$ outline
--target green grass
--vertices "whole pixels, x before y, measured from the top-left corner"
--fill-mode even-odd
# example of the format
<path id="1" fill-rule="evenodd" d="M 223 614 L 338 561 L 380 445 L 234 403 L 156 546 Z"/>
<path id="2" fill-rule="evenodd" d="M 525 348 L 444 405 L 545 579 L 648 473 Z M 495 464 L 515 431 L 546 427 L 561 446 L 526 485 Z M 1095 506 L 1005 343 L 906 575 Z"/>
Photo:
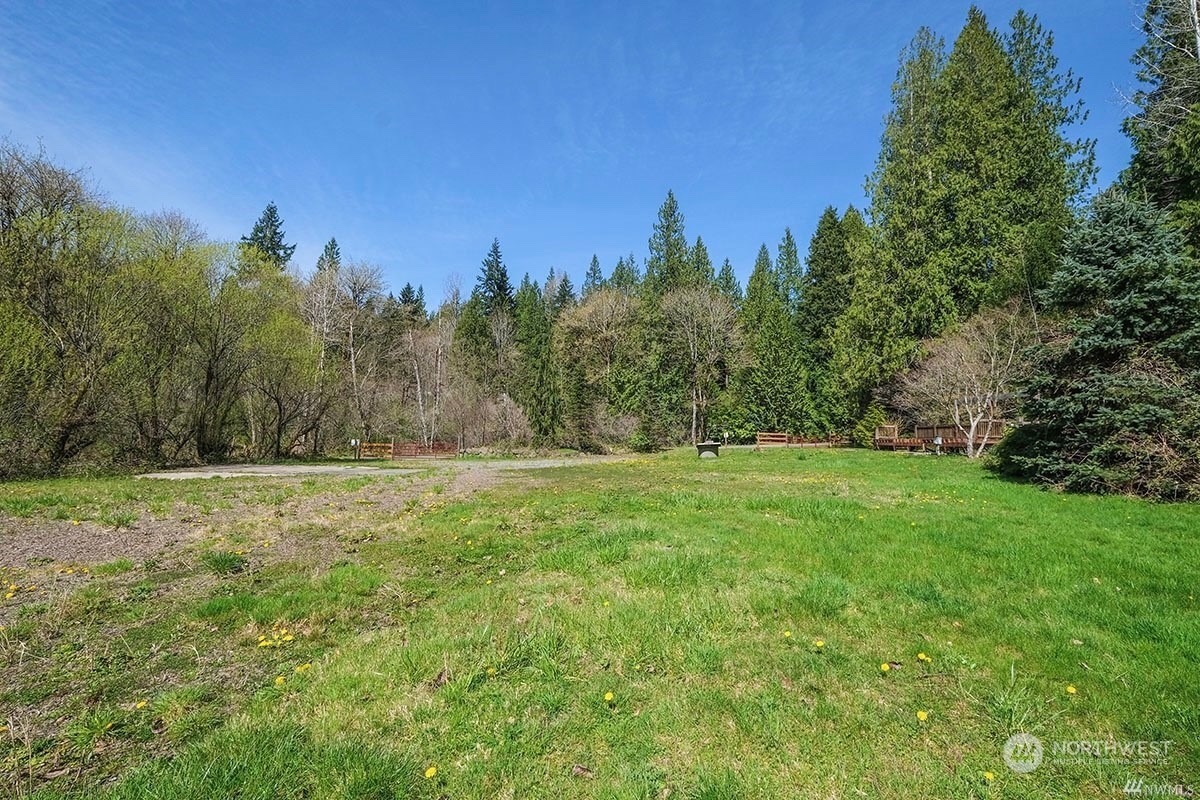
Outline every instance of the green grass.
<path id="1" fill-rule="evenodd" d="M 966 460 L 848 451 L 729 451 L 713 462 L 683 451 L 622 463 L 544 470 L 466 499 L 432 490 L 402 513 L 365 501 L 324 508 L 320 519 L 265 516 L 237 535 L 249 541 L 284 529 L 339 556 L 323 567 L 307 551 L 274 563 L 253 554 L 245 571 L 222 570 L 199 555 L 171 569 L 103 574 L 0 632 L 0 661 L 24 652 L 36 669 L 4 671 L 0 699 L 42 725 L 13 725 L 5 758 L 13 792 L 48 797 L 447 797 L 746 798 L 802 796 L 1038 798 L 1115 796 L 1136 775 L 1151 783 L 1200 783 L 1200 682 L 1195 679 L 1200 623 L 1196 601 L 1200 508 L 1050 493 L 996 479 Z M 17 517 L 81 507 L 182 508 L 195 487 L 158 487 L 140 502 L 117 501 L 133 481 L 0 486 L 0 508 Z M 357 477 L 305 485 L 250 482 L 220 490 L 231 508 L 272 506 L 279 493 L 375 500 L 398 484 Z M 1053 761 L 1053 741 L 1171 740 L 1166 764 Z M 1001 759 L 1004 741 L 1019 730 L 1042 738 L 1050 760 L 1028 776 L 1011 772 Z M 111 775 L 121 779 L 105 793 L 96 788 Z"/>

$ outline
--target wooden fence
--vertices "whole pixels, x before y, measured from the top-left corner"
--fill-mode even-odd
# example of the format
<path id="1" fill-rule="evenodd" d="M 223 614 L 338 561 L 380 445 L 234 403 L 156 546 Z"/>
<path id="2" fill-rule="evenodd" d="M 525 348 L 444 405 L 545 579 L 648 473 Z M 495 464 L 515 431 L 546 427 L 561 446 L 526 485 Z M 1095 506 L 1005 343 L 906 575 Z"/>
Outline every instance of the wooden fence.
<path id="1" fill-rule="evenodd" d="M 802 437 L 786 433 L 770 432 L 757 432 L 756 437 L 756 447 L 770 446 L 799 447 L 835 447 L 848 446 L 848 441 L 832 435 L 824 438 L 818 437 Z"/>
<path id="2" fill-rule="evenodd" d="M 905 450 L 925 450 L 939 447 L 943 450 L 967 450 L 968 436 L 955 425 L 937 424 L 939 425 L 917 425 L 911 436 L 900 435 L 898 425 L 883 425 L 876 428 L 874 436 L 874 445 L 876 449 Z M 1002 439 L 1008 424 L 1005 420 L 982 420 L 976 430 L 974 441 L 975 447 L 994 445 Z"/>
<path id="3" fill-rule="evenodd" d="M 435 442 L 429 445 L 413 442 L 398 443 L 380 442 L 372 442 L 360 444 L 359 454 L 362 458 L 383 459 L 416 458 L 422 457 L 443 458 L 452 458 L 458 456 L 458 448 L 456 444 L 451 442 Z"/>

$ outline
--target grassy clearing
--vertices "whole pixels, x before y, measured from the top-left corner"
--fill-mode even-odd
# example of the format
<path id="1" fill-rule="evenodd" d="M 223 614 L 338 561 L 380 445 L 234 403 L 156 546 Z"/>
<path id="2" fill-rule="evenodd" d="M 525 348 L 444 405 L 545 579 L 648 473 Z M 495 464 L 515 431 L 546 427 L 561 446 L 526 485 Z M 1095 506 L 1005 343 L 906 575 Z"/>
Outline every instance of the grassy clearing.
<path id="1" fill-rule="evenodd" d="M 164 486 L 147 490 L 140 507 L 177 508 L 195 493 L 218 492 L 231 509 L 273 509 L 268 515 L 238 513 L 212 530 L 212 542 L 171 565 L 112 567 L 52 602 L 26 605 L 0 641 L 1 705 L 12 709 L 4 758 L 17 794 L 88 797 L 108 775 L 122 776 L 108 797 L 464 797 L 745 798 L 795 796 L 1112 797 L 1135 775 L 1151 783 L 1200 784 L 1200 683 L 1194 678 L 1200 628 L 1195 599 L 1200 509 L 1110 498 L 1062 496 L 996 480 L 966 461 L 853 451 L 734 451 L 713 462 L 683 451 L 634 462 L 547 470 L 462 500 L 433 493 L 398 507 L 377 501 L 397 488 L 389 481 Z M 133 481 L 0 487 L 0 507 L 21 499 L 35 516 L 114 506 Z M 1053 741 L 1171 740 L 1164 764 L 1127 764 L 1052 754 Z M 1034 733 L 1046 743 L 1046 764 L 1024 776 L 1005 767 L 1001 747 L 1016 732 Z M 316 545 L 270 561 L 248 543 L 285 539 L 286 533 Z"/>

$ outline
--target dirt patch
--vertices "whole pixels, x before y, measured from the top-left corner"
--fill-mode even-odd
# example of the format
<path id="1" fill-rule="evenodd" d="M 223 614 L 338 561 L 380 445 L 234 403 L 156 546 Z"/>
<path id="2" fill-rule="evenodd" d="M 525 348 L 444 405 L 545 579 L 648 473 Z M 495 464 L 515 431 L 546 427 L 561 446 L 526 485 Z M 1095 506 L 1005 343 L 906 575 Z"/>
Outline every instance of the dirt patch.
<path id="1" fill-rule="evenodd" d="M 203 531 L 200 525 L 173 520 L 144 520 L 131 527 L 118 529 L 86 521 L 76 523 L 60 520 L 0 518 L 0 566 L 18 568 L 50 562 L 96 565 L 124 557 L 136 562 L 154 558 L 197 540 Z"/>

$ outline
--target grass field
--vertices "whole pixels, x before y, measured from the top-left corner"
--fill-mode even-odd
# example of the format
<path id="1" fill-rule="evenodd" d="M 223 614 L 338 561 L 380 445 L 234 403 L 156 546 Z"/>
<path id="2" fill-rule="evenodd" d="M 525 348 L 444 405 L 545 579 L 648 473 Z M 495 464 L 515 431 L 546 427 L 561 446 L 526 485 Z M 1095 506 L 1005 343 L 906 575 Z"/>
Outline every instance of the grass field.
<path id="1" fill-rule="evenodd" d="M 419 476 L 198 481 L 55 481 L 0 486 L 0 541 L 85 533 L 134 549 L 76 559 L 4 560 L 0 640 L 1 794 L 45 798 L 423 798 L 1116 797 L 1130 781 L 1200 787 L 1200 608 L 1196 602 L 1200 508 L 1050 493 L 996 479 L 966 460 L 867 452 L 737 449 L 701 463 L 692 452 L 508 475 L 467 493 L 448 467 Z M 1045 749 L 1041 767 L 1023 774 L 1006 767 L 1003 746 L 1018 731 L 1038 736 Z M 152 536 L 165 545 L 148 556 L 143 541 Z"/>

